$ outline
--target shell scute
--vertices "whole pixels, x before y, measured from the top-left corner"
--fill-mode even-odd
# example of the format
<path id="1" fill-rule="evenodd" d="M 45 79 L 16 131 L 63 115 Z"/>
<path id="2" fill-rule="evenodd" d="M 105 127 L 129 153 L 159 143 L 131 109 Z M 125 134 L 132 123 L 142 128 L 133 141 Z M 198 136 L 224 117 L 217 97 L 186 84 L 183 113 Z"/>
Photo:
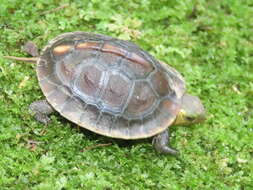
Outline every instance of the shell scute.
<path id="1" fill-rule="evenodd" d="M 68 51 L 70 51 L 72 46 L 68 45 L 59 45 L 61 46 L 56 46 L 53 50 L 53 54 L 56 56 L 60 55 L 64 55 L 65 54 L 70 52 Z"/>
<path id="2" fill-rule="evenodd" d="M 151 81 L 153 89 L 155 89 L 156 92 L 161 96 L 165 96 L 169 94 L 169 93 L 173 91 L 170 87 L 168 79 L 164 73 L 160 71 L 158 71 L 151 76 Z"/>
<path id="3" fill-rule="evenodd" d="M 116 111 L 116 113 L 118 109 L 119 113 L 122 109 L 123 105 L 127 100 L 131 86 L 131 82 L 125 77 L 117 73 L 109 73 L 109 78 L 106 86 L 103 92 L 101 99 L 104 103 L 108 109 L 112 109 Z"/>
<path id="4" fill-rule="evenodd" d="M 124 57 L 127 53 L 127 51 L 119 47 L 111 45 L 112 44 L 107 43 L 106 42 L 101 50 L 104 52 L 113 54 Z"/>
<path id="5" fill-rule="evenodd" d="M 79 75 L 80 76 L 77 76 L 73 84 L 76 90 L 76 93 L 81 97 L 85 97 L 87 96 L 95 100 L 102 88 L 101 80 L 103 72 L 100 69 L 93 65 L 89 65 L 85 67 L 84 67 Z"/>
<path id="6" fill-rule="evenodd" d="M 76 49 L 84 50 L 85 49 L 89 49 L 100 50 L 101 45 L 99 44 L 101 43 L 93 42 L 83 42 L 85 43 L 80 43 L 76 45 Z"/>
<path id="7" fill-rule="evenodd" d="M 143 116 L 145 114 L 149 112 L 153 109 L 154 105 L 156 102 L 156 97 L 152 90 L 147 82 L 143 81 L 136 81 L 135 84 L 132 96 L 131 97 L 128 105 L 124 113 L 126 117 L 133 118 L 139 118 Z"/>

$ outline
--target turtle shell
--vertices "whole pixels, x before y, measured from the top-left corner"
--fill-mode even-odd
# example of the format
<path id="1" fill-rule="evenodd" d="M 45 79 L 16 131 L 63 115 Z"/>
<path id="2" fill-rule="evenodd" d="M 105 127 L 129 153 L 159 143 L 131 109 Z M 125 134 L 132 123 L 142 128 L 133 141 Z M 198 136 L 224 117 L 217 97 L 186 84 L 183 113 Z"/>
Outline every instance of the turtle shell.
<path id="1" fill-rule="evenodd" d="M 38 61 L 36 70 L 40 86 L 47 100 L 52 106 L 57 111 L 66 118 L 82 127 L 97 133 L 110 137 L 126 139 L 137 139 L 151 137 L 163 131 L 173 123 L 179 111 L 181 102 L 181 98 L 185 90 L 185 84 L 183 78 L 177 71 L 163 63 L 160 63 L 148 53 L 129 41 L 125 41 L 102 35 L 83 32 L 73 32 L 60 35 L 51 41 L 44 49 Z"/>

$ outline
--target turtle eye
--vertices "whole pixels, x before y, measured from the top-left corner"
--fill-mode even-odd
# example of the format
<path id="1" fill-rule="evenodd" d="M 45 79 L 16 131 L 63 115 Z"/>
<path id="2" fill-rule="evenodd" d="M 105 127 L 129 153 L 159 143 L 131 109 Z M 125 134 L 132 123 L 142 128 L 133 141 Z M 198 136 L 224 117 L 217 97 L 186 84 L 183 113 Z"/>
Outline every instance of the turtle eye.
<path id="1" fill-rule="evenodd" d="M 194 117 L 186 116 L 186 120 L 190 121 L 191 122 L 192 122 L 196 119 Z"/>

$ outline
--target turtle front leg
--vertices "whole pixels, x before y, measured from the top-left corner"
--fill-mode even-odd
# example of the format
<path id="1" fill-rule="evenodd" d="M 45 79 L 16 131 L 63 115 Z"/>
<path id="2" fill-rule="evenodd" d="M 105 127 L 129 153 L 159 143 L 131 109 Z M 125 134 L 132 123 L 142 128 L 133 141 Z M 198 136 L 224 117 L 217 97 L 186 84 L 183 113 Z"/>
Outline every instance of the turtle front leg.
<path id="1" fill-rule="evenodd" d="M 54 111 L 50 104 L 45 100 L 40 100 L 36 101 L 30 104 L 29 109 L 35 116 L 36 120 L 44 124 L 48 124 L 48 123 L 50 120 L 51 119 L 47 116 L 50 114 Z"/>
<path id="2" fill-rule="evenodd" d="M 152 143 L 154 148 L 155 148 L 157 152 L 165 154 L 170 154 L 174 155 L 178 154 L 178 151 L 169 147 L 168 145 L 169 141 L 169 130 L 165 130 L 165 131 L 153 137 L 153 139 Z"/>

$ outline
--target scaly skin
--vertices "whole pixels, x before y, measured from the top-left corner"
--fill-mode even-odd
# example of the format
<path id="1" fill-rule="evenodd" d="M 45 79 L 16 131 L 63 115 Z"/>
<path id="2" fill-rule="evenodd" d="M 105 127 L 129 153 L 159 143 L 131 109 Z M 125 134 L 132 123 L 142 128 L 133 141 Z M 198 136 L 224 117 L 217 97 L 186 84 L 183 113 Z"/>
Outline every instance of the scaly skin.
<path id="1" fill-rule="evenodd" d="M 178 154 L 178 151 L 168 146 L 169 142 L 169 129 L 153 137 L 153 139 L 152 144 L 156 151 L 160 153 L 167 154 L 175 155 Z"/>
<path id="2" fill-rule="evenodd" d="M 50 122 L 50 118 L 47 116 L 50 114 L 53 112 L 54 112 L 54 110 L 46 100 L 40 100 L 36 101 L 30 104 L 29 109 L 35 116 L 36 120 L 44 124 L 48 124 Z"/>

